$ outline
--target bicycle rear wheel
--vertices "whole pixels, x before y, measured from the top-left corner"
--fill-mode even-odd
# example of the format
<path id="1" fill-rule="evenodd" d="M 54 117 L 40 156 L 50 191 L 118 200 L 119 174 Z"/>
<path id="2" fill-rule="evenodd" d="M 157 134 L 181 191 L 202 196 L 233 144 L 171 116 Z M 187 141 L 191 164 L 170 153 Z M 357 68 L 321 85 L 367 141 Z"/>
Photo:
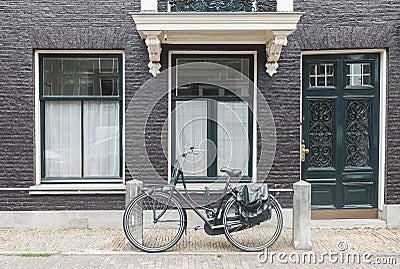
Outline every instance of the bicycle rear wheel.
<path id="1" fill-rule="evenodd" d="M 124 213 L 123 222 L 123 226 L 127 239 L 136 247 L 146 252 L 159 252 L 167 250 L 176 244 L 181 237 L 186 227 L 186 215 L 184 210 L 178 201 L 173 197 L 168 194 L 160 192 L 154 192 L 150 194 L 142 193 L 129 203 Z"/>
<path id="2" fill-rule="evenodd" d="M 223 220 L 225 235 L 228 240 L 236 247 L 245 251 L 260 251 L 271 246 L 279 237 L 281 233 L 283 225 L 283 220 L 281 208 L 277 200 L 274 202 L 271 209 L 271 219 L 270 219 L 259 224 L 247 224 L 240 221 L 238 203 L 235 199 L 231 199 L 227 203 L 224 211 Z M 270 199 L 274 199 L 273 198 L 270 194 Z"/>

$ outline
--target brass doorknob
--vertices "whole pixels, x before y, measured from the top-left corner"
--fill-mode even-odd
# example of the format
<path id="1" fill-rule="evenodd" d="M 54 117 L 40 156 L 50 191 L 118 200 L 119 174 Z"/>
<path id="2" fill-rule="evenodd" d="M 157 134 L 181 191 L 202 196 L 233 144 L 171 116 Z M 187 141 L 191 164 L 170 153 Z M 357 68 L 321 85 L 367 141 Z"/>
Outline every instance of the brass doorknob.
<path id="1" fill-rule="evenodd" d="M 301 162 L 305 162 L 306 153 L 307 154 L 309 153 L 309 149 L 307 149 L 304 143 L 304 140 L 302 140 L 301 149 Z"/>

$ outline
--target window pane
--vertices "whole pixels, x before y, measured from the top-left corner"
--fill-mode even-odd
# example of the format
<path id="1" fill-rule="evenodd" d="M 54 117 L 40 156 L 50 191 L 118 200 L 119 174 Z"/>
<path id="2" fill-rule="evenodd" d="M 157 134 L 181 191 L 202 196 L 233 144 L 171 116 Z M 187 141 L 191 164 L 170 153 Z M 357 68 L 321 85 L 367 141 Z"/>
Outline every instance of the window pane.
<path id="1" fill-rule="evenodd" d="M 325 77 L 318 77 L 317 80 L 317 86 L 322 86 L 320 87 L 326 86 L 325 79 Z"/>
<path id="2" fill-rule="evenodd" d="M 371 84 L 370 80 L 370 76 L 368 75 L 364 75 L 363 78 L 363 85 L 370 85 Z"/>
<path id="3" fill-rule="evenodd" d="M 225 92 L 221 89 L 218 87 L 207 85 L 201 85 L 201 90 L 203 94 L 203 96 L 219 96 L 224 94 Z M 222 90 L 222 92 L 219 91 Z"/>
<path id="4" fill-rule="evenodd" d="M 119 82 L 118 77 L 118 58 L 75 58 L 65 57 L 55 58 L 49 57 L 43 59 L 43 95 L 48 96 L 94 96 L 109 95 L 118 96 L 118 86 Z"/>
<path id="5" fill-rule="evenodd" d="M 363 65 L 359 64 L 352 64 L 352 75 L 360 75 L 361 73 L 361 66 Z"/>
<path id="6" fill-rule="evenodd" d="M 198 155 L 188 155 L 184 167 L 184 171 L 187 176 L 207 176 L 207 154 L 211 154 L 211 152 L 207 151 L 207 101 L 189 101 L 187 102 L 176 102 L 175 116 L 176 132 L 176 141 L 175 156 L 179 156 L 183 152 L 193 146 L 196 148 L 200 148 L 205 151 Z"/>
<path id="7" fill-rule="evenodd" d="M 371 80 L 370 75 L 371 68 L 369 63 L 350 63 L 352 64 L 347 64 L 347 69 L 346 67 L 347 73 L 347 77 L 351 77 L 347 81 L 347 86 L 366 86 L 371 84 Z"/>
<path id="8" fill-rule="evenodd" d="M 119 102 L 99 101 L 92 101 L 90 102 L 84 102 L 83 109 L 83 124 L 84 132 L 83 136 L 84 146 L 84 176 L 118 177 L 120 173 L 120 156 L 119 115 Z"/>
<path id="9" fill-rule="evenodd" d="M 318 64 L 317 67 L 317 75 L 325 75 L 325 65 L 323 64 Z"/>
<path id="10" fill-rule="evenodd" d="M 370 64 L 363 64 L 363 73 L 366 74 L 370 74 Z"/>
<path id="11" fill-rule="evenodd" d="M 199 90 L 198 85 L 192 84 L 185 86 L 180 86 L 177 90 L 177 95 L 182 96 L 198 96 L 199 94 Z"/>
<path id="12" fill-rule="evenodd" d="M 250 158 L 250 151 L 248 129 L 248 108 L 247 103 L 241 102 L 218 102 L 218 124 L 217 143 L 218 147 L 217 169 L 219 175 L 222 175 L 219 168 L 226 167 L 237 168 L 241 169 L 244 175 L 248 175 L 248 162 Z"/>
<path id="13" fill-rule="evenodd" d="M 46 102 L 45 107 L 45 177 L 81 177 L 81 102 L 61 102 L 55 101 L 53 102 Z"/>
<path id="14" fill-rule="evenodd" d="M 117 95 L 117 92 L 114 86 L 116 85 L 112 79 L 100 79 L 100 95 Z"/>
<path id="15" fill-rule="evenodd" d="M 360 76 L 354 76 L 353 79 L 353 85 L 362 85 L 362 77 Z"/>
<path id="16" fill-rule="evenodd" d="M 316 74 L 315 70 L 316 66 L 315 64 L 310 64 L 310 75 L 316 75 Z"/>
<path id="17" fill-rule="evenodd" d="M 102 73 L 114 73 L 115 71 L 115 59 L 111 58 L 101 59 L 101 58 L 99 59 L 100 71 Z"/>
<path id="18" fill-rule="evenodd" d="M 250 74 L 250 63 L 249 59 L 228 58 L 211 58 L 201 59 L 188 57 L 176 58 L 177 79 L 176 84 L 178 88 L 176 95 L 179 96 L 189 95 L 208 96 L 224 96 L 225 92 L 222 88 L 230 89 L 231 92 L 239 96 L 249 96 L 249 85 L 248 80 L 242 77 L 241 73 L 248 77 Z M 199 89 L 197 92 L 188 90 L 181 86 L 194 85 L 193 81 L 200 81 L 205 83 L 196 85 L 199 87 L 203 87 L 204 90 Z M 212 65 L 208 68 L 206 68 L 200 63 L 213 63 L 221 66 Z M 219 85 L 218 90 L 209 88 L 205 85 Z M 186 66 L 182 64 L 191 64 Z"/>
<path id="19" fill-rule="evenodd" d="M 311 87 L 321 87 L 334 86 L 334 65 L 332 64 L 310 64 L 309 74 L 310 86 Z"/>
<path id="20" fill-rule="evenodd" d="M 326 74 L 332 76 L 333 76 L 334 72 L 333 65 L 331 64 L 327 65 L 326 66 Z"/>
<path id="21" fill-rule="evenodd" d="M 334 85 L 334 79 L 331 75 L 330 78 L 328 75 L 327 80 L 327 85 Z"/>
<path id="22" fill-rule="evenodd" d="M 315 86 L 316 86 L 316 77 L 310 77 L 310 87 Z"/>

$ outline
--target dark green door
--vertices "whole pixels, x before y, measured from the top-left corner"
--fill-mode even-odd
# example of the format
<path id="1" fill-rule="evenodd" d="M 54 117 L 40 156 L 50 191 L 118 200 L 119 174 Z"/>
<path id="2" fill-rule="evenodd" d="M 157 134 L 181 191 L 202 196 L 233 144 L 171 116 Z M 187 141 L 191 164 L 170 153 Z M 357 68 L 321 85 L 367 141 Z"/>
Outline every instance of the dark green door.
<path id="1" fill-rule="evenodd" d="M 302 178 L 312 184 L 312 209 L 377 208 L 378 163 L 379 149 L 379 56 L 375 54 L 357 54 L 355 55 L 332 55 L 304 56 L 302 66 L 303 70 L 302 85 L 302 128 L 304 144 L 309 150 L 302 165 Z"/>

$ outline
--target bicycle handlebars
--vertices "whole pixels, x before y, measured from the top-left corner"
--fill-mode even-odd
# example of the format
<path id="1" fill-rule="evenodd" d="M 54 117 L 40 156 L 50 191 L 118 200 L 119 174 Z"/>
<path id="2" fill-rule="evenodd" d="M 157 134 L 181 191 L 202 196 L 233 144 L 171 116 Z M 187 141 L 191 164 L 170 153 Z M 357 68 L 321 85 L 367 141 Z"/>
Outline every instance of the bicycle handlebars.
<path id="1" fill-rule="evenodd" d="M 200 148 L 197 149 L 193 147 L 190 147 L 189 150 L 186 151 L 181 154 L 182 157 L 184 157 L 189 154 L 191 154 L 196 155 L 202 153 L 200 152 L 205 152 L 205 150 L 203 149 L 198 149 Z"/>

